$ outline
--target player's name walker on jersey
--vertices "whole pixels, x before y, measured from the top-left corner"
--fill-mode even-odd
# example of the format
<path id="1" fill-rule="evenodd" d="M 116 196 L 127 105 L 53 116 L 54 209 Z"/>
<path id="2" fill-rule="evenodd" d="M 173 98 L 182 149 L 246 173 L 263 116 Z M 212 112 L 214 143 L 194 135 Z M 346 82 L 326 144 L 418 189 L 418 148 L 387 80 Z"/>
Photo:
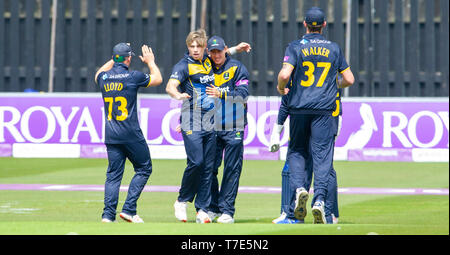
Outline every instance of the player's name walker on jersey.
<path id="1" fill-rule="evenodd" d="M 303 48 L 301 51 L 304 57 L 306 57 L 312 55 L 318 55 L 323 56 L 328 58 L 329 56 L 330 50 L 324 47 L 311 47 L 307 48 Z"/>

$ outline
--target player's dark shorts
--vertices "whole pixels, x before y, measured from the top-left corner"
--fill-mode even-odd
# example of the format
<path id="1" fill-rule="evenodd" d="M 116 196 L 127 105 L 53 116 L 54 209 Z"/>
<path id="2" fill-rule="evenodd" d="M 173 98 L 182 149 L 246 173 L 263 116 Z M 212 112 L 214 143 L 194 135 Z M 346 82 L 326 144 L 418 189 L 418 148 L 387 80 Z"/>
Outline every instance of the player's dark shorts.
<path id="1" fill-rule="evenodd" d="M 149 177 L 152 172 L 152 163 L 148 146 L 145 140 L 142 140 L 134 143 L 124 144 L 106 144 L 108 157 L 108 167 L 106 175 L 105 190 L 105 206 L 103 216 L 102 218 L 115 219 L 116 209 L 118 201 L 119 190 L 125 166 L 126 159 L 128 158 L 133 165 L 135 174 L 129 186 L 128 195 L 123 207 L 122 211 L 131 215 L 136 215 L 136 202 Z"/>
<path id="2" fill-rule="evenodd" d="M 135 143 L 125 144 L 106 144 L 108 156 L 109 165 L 108 166 L 108 170 L 121 169 L 124 165 L 127 157 L 133 165 L 135 171 L 151 172 L 152 167 L 152 163 L 150 155 L 149 148 L 145 140 L 140 141 Z"/>
<path id="3" fill-rule="evenodd" d="M 235 200 L 237 196 L 240 177 L 243 165 L 243 158 L 244 144 L 243 146 L 244 135 L 244 131 L 217 131 L 217 142 L 215 166 L 213 173 L 211 194 L 212 192 L 212 200 L 210 208 L 211 211 L 225 213 L 231 216 L 233 216 L 235 212 Z M 224 157 L 224 164 L 222 181 L 219 193 L 219 182 L 217 178 L 219 168 L 222 162 L 222 157 Z"/>
<path id="4" fill-rule="evenodd" d="M 306 171 L 305 165 L 310 152 L 313 159 L 314 181 L 314 190 L 315 196 L 321 196 L 322 201 L 325 198 L 329 173 L 332 168 L 334 140 L 335 132 L 335 119 L 331 115 L 309 114 L 291 114 L 290 123 L 290 137 L 288 158 L 290 166 L 290 183 L 294 188 L 305 187 Z"/>
<path id="5" fill-rule="evenodd" d="M 187 166 L 184 172 L 178 198 L 178 202 L 191 202 L 195 199 L 195 206 L 197 210 L 203 209 L 206 212 L 211 200 L 211 196 L 210 192 L 211 188 L 211 179 L 214 165 L 216 144 L 216 136 L 215 131 L 182 131 L 183 139 L 187 157 Z"/>

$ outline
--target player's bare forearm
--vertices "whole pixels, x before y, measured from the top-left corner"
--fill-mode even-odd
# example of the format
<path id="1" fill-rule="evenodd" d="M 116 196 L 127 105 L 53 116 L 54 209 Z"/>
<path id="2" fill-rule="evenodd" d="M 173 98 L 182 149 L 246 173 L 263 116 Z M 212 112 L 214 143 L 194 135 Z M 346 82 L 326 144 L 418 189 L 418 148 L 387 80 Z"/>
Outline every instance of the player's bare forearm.
<path id="1" fill-rule="evenodd" d="M 342 74 L 342 78 L 339 83 L 338 86 L 338 88 L 346 88 L 352 86 L 354 82 L 355 81 L 354 76 L 350 68 L 347 68 Z"/>
<path id="2" fill-rule="evenodd" d="M 177 99 L 178 95 L 179 96 L 178 94 L 180 94 L 177 89 L 178 84 L 175 84 L 174 80 L 170 79 L 166 86 L 166 91 L 172 98 Z"/>
<path id="3" fill-rule="evenodd" d="M 162 81 L 162 76 L 158 67 L 155 62 L 155 57 L 151 47 L 148 46 L 144 44 L 141 48 L 142 53 L 143 54 L 138 57 L 140 58 L 142 62 L 146 63 L 150 71 L 150 75 L 151 79 L 149 86 L 157 86 L 161 84 L 163 80 Z"/>
<path id="4" fill-rule="evenodd" d="M 231 55 L 233 55 L 237 53 L 245 52 L 249 53 L 251 50 L 252 49 L 250 44 L 245 42 L 242 42 L 237 45 L 230 48 L 228 48 L 227 53 Z"/>
<path id="5" fill-rule="evenodd" d="M 150 61 L 152 62 L 147 63 L 147 65 L 150 71 L 150 75 L 151 79 L 149 87 L 150 86 L 156 86 L 160 85 L 163 81 L 161 73 L 158 67 L 154 61 Z"/>
<path id="6" fill-rule="evenodd" d="M 173 98 L 177 100 L 182 100 L 190 98 L 190 96 L 186 93 L 180 93 L 177 88 L 179 84 L 179 81 L 172 79 L 170 79 L 166 86 L 166 92 Z"/>
<path id="7" fill-rule="evenodd" d="M 277 88 L 278 92 L 282 95 L 285 95 L 285 89 L 286 85 L 289 81 L 290 77 L 292 73 L 293 68 L 292 66 L 287 64 L 283 64 L 283 68 L 280 71 L 278 75 L 278 81 Z"/>
<path id="8" fill-rule="evenodd" d="M 101 67 L 99 69 L 96 73 L 95 76 L 95 81 L 97 84 L 97 78 L 100 73 L 112 69 L 113 65 L 114 65 L 114 61 L 111 59 L 108 61 Z"/>

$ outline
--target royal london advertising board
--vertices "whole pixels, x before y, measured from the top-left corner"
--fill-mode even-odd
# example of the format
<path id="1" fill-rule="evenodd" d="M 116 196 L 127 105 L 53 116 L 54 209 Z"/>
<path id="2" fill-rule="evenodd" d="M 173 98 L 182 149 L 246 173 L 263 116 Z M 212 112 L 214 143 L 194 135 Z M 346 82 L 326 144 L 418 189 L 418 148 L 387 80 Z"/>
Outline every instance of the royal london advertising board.
<path id="1" fill-rule="evenodd" d="M 372 161 L 417 161 L 448 162 L 449 134 L 449 98 L 343 98 L 342 100 L 342 125 L 335 144 L 335 160 Z M 64 157 L 68 158 L 85 157 L 106 157 L 106 148 L 103 143 L 104 139 L 104 104 L 100 94 L 92 93 L 83 94 L 79 93 L 0 93 L 0 157 Z M 149 146 L 152 158 L 182 159 L 186 157 L 181 134 L 176 131 L 179 121 L 181 102 L 164 95 L 139 95 L 138 100 L 138 112 L 141 128 Z M 247 117 L 248 123 L 244 131 L 244 158 L 262 160 L 285 160 L 289 135 L 289 118 L 285 124 L 285 128 L 281 135 L 281 150 L 276 153 L 269 152 L 268 147 L 273 125 L 276 121 L 281 97 L 250 97 L 247 104 L 248 112 Z"/>

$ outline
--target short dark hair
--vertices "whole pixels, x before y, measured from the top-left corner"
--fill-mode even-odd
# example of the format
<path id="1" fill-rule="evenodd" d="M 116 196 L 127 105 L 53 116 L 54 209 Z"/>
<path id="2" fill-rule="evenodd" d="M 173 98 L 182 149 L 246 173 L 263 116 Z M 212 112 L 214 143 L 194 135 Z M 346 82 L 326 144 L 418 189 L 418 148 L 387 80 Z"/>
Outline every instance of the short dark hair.
<path id="1" fill-rule="evenodd" d="M 309 32 L 314 33 L 321 33 L 323 28 L 323 26 L 322 25 L 318 26 L 314 26 L 307 24 L 307 28 Z"/>

